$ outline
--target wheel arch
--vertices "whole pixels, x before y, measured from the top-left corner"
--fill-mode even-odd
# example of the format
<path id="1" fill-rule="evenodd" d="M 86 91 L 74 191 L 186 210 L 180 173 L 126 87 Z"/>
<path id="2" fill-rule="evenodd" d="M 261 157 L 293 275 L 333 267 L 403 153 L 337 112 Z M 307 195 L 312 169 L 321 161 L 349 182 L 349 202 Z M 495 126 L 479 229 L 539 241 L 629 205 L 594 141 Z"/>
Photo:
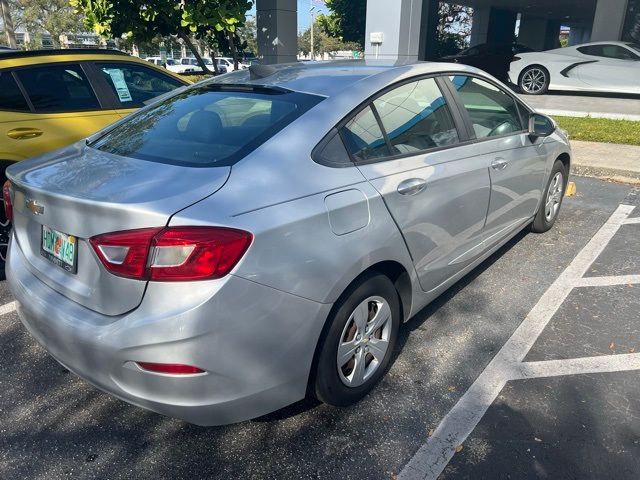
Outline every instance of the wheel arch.
<path id="1" fill-rule="evenodd" d="M 569 154 L 567 152 L 563 152 L 558 156 L 556 160 L 560 160 L 562 162 L 566 169 L 567 174 L 570 174 L 571 164 L 571 158 Z"/>
<path id="2" fill-rule="evenodd" d="M 366 278 L 380 274 L 386 276 L 393 284 L 400 300 L 401 318 L 401 323 L 405 322 L 411 311 L 411 304 L 413 295 L 411 279 L 408 271 L 401 263 L 391 260 L 377 262 L 371 265 L 364 270 L 351 281 L 342 292 L 333 305 L 325 319 L 321 332 L 316 344 L 312 362 L 307 382 L 307 392 L 312 394 L 320 349 L 330 327 L 330 320 L 338 309 L 344 299 L 348 297 L 356 286 Z"/>

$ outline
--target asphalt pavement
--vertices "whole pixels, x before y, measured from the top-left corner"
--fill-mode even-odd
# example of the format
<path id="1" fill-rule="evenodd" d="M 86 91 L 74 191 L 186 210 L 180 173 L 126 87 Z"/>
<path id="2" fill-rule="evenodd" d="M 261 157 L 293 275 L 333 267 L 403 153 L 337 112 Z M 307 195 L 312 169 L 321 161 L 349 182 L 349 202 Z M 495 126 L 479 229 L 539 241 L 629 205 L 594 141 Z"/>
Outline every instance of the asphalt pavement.
<path id="1" fill-rule="evenodd" d="M 203 478 L 317 478 L 348 479 L 427 478 L 429 469 L 445 478 L 636 478 L 640 468 L 640 381 L 635 353 L 640 351 L 640 279 L 639 223 L 611 224 L 622 203 L 637 206 L 624 208 L 624 219 L 640 217 L 640 197 L 632 187 L 576 176 L 578 195 L 566 199 L 556 228 L 544 235 L 522 233 L 417 316 L 401 332 L 398 352 L 389 374 L 364 401 L 341 410 L 306 400 L 260 419 L 224 427 L 198 427 L 134 407 L 95 389 L 60 366 L 33 341 L 12 311 L 0 316 L 0 478 L 198 479 Z M 468 434 L 437 445 L 440 432 L 452 428 L 452 418 L 491 370 L 494 363 L 544 303 L 557 302 L 537 335 L 525 337 L 533 343 L 514 364 L 523 369 L 510 375 L 468 426 Z M 435 445 L 451 458 L 438 470 L 423 463 Z M 586 268 L 584 286 L 575 289 L 563 280 L 577 266 Z M 572 358 L 604 359 L 590 370 L 579 370 Z M 5 282 L 0 283 L 0 306 L 12 301 Z M 622 276 L 629 282 L 604 286 L 602 279 Z M 555 295 L 556 288 L 566 288 L 566 298 Z M 596 257 L 585 263 L 585 250 Z"/>

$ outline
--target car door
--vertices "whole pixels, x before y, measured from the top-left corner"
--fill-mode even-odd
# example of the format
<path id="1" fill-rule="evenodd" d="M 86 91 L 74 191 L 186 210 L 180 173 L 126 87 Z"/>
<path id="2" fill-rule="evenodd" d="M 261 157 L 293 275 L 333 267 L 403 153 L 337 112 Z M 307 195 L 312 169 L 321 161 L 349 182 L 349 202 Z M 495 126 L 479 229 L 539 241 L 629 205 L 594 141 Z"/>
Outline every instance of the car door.
<path id="1" fill-rule="evenodd" d="M 116 61 L 96 61 L 91 63 L 94 69 L 97 81 L 101 82 L 120 116 L 125 116 L 150 102 L 157 97 L 172 91 L 185 85 L 186 83 L 158 69 L 147 67 L 136 62 Z"/>
<path id="2" fill-rule="evenodd" d="M 90 135 L 119 118 L 115 111 L 104 108 L 80 63 L 60 63 L 21 68 L 17 68 L 12 71 L 3 71 L 2 75 L 11 75 L 22 92 L 29 108 L 2 114 L 0 126 L 0 151 L 12 152 L 16 160 L 28 158 L 72 143 Z"/>
<path id="3" fill-rule="evenodd" d="M 576 66 L 576 72 L 581 81 L 596 89 L 604 91 L 620 91 L 630 93 L 640 93 L 640 56 L 629 49 L 616 44 L 599 44 L 578 48 L 578 50 L 593 60 Z"/>
<path id="4" fill-rule="evenodd" d="M 489 247 L 530 220 L 536 213 L 545 186 L 548 148 L 544 139 L 531 140 L 528 134 L 528 122 L 529 112 L 510 94 L 488 80 L 466 75 L 458 75 L 449 78 L 451 88 L 457 96 L 465 117 L 475 139 L 474 147 L 477 157 L 489 172 L 491 183 L 491 195 L 484 233 L 485 245 Z"/>
<path id="5" fill-rule="evenodd" d="M 382 196 L 389 211 L 402 233 L 415 265 L 421 286 L 426 291 L 433 291 L 479 256 L 482 240 L 482 233 L 490 196 L 489 174 L 486 165 L 473 156 L 473 148 L 460 146 L 466 138 L 458 108 L 451 108 L 440 86 L 441 79 L 423 78 L 413 80 L 386 91 L 352 118 L 340 131 L 346 145 L 361 172 Z"/>

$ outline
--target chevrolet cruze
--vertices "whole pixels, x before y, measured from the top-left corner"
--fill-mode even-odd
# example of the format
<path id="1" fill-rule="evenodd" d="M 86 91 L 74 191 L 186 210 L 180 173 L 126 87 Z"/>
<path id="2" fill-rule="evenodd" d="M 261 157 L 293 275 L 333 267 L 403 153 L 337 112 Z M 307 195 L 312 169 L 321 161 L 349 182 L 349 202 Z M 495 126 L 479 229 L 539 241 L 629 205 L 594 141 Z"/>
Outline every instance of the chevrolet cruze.
<path id="1" fill-rule="evenodd" d="M 365 396 L 387 371 L 401 325 L 524 228 L 543 233 L 556 222 L 570 170 L 571 152 L 566 135 L 548 118 L 537 114 L 497 80 L 469 66 L 431 63 L 389 66 L 359 63 L 330 63 L 309 65 L 257 66 L 196 85 L 163 98 L 82 142 L 10 167 L 3 192 L 8 216 L 14 223 L 6 273 L 23 325 L 61 364 L 101 389 L 138 406 L 201 425 L 225 424 L 260 416 L 311 395 L 333 406 L 350 405 Z"/>

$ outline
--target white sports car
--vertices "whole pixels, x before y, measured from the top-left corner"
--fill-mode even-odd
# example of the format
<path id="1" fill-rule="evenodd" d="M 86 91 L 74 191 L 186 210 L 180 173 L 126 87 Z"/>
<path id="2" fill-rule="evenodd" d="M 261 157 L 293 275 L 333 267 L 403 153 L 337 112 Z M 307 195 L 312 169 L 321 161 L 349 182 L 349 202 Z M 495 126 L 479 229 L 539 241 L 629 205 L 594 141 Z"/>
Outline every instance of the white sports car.
<path id="1" fill-rule="evenodd" d="M 596 42 L 541 52 L 518 54 L 511 63 L 509 74 L 510 81 L 519 86 L 523 93 L 535 95 L 543 94 L 550 90 L 591 91 L 615 93 L 640 94 L 640 45 L 622 42 Z"/>

